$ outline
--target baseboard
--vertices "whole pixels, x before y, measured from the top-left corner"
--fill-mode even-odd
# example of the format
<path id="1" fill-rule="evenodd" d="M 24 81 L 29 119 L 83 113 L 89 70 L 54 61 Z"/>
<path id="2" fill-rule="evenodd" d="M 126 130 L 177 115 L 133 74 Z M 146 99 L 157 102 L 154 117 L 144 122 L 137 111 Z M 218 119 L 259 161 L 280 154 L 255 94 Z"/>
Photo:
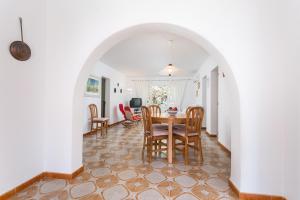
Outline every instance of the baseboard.
<path id="1" fill-rule="evenodd" d="M 217 137 L 217 134 L 213 134 L 208 132 L 207 130 L 206 133 L 209 137 Z"/>
<path id="2" fill-rule="evenodd" d="M 84 138 L 86 136 L 92 135 L 96 133 L 96 131 L 88 131 L 90 132 L 83 133 Z"/>
<path id="3" fill-rule="evenodd" d="M 228 178 L 228 182 L 229 186 L 235 194 L 239 197 L 240 196 L 240 192 L 239 191 L 233 182 L 229 179 Z"/>
<path id="4" fill-rule="evenodd" d="M 286 198 L 281 196 L 271 195 L 259 194 L 243 193 L 243 192 L 241 193 L 230 179 L 228 180 L 230 188 L 232 189 L 234 193 L 238 196 L 240 200 L 286 200 Z"/>
<path id="5" fill-rule="evenodd" d="M 126 120 L 122 120 L 117 122 L 116 122 L 108 125 L 109 128 L 115 126 L 124 122 Z M 96 133 L 95 129 L 94 131 L 90 131 L 82 134 L 84 135 L 82 136 L 87 136 L 92 135 Z"/>
<path id="6" fill-rule="evenodd" d="M 38 175 L 23 183 L 12 189 L 5 193 L 1 195 L 0 196 L 0 200 L 5 200 L 9 198 L 19 192 L 23 190 L 31 185 L 36 182 L 42 179 L 43 177 L 44 179 L 44 174 L 42 173 Z"/>
<path id="7" fill-rule="evenodd" d="M 221 143 L 218 141 L 217 142 L 218 144 L 222 149 L 224 151 L 228 154 L 231 155 L 231 151 Z"/>
<path id="8" fill-rule="evenodd" d="M 109 127 L 111 127 L 115 126 L 124 122 L 126 120 L 122 120 L 111 124 L 109 124 Z"/>
<path id="9" fill-rule="evenodd" d="M 62 173 L 50 172 L 43 172 L 27 181 L 8 191 L 1 195 L 0 196 L 0 200 L 4 200 L 8 199 L 12 196 L 28 187 L 38 181 L 39 181 L 44 178 L 48 178 L 65 179 L 70 180 L 74 178 L 84 170 L 84 167 L 82 166 L 71 174 Z"/>
<path id="10" fill-rule="evenodd" d="M 62 173 L 52 172 L 46 172 L 42 173 L 45 175 L 43 176 L 49 178 L 62 179 L 70 180 L 72 179 L 82 172 L 83 172 L 84 168 L 83 166 L 82 166 L 71 174 Z"/>

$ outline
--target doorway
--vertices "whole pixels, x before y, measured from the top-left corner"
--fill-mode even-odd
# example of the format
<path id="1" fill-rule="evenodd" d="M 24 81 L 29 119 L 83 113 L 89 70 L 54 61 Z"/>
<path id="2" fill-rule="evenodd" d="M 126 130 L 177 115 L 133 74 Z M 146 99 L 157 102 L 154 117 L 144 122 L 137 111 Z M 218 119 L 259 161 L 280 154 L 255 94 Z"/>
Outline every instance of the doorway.
<path id="1" fill-rule="evenodd" d="M 202 106 L 204 110 L 205 115 L 204 113 L 203 123 L 202 121 L 203 125 L 203 128 L 206 128 L 207 118 L 207 113 L 206 115 L 207 111 L 207 78 L 205 75 L 202 79 Z"/>
<path id="2" fill-rule="evenodd" d="M 215 67 L 211 72 L 210 77 L 211 75 L 211 88 L 210 86 L 211 92 L 210 90 L 211 96 L 211 114 L 210 118 L 211 124 L 211 134 L 216 135 L 218 135 L 218 113 L 219 99 L 218 101 L 219 96 L 218 94 L 219 88 L 218 86 L 219 82 L 218 77 L 219 72 L 218 67 Z"/>
<path id="3" fill-rule="evenodd" d="M 107 117 L 109 117 L 109 108 L 110 90 L 110 79 L 103 77 L 101 79 L 101 116 L 102 118 Z"/>

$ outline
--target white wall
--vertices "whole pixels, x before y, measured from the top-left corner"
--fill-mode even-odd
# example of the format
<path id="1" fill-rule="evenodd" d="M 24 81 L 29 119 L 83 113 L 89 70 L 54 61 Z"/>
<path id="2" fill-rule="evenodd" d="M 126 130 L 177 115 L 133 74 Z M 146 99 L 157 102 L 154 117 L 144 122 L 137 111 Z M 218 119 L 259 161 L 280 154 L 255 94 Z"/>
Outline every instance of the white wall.
<path id="1" fill-rule="evenodd" d="M 210 127 L 210 133 L 218 135 L 218 102 L 219 84 L 218 86 L 219 72 L 218 67 L 217 67 L 211 71 L 210 76 L 210 98 L 211 102 L 210 103 L 211 111 L 210 116 L 211 114 Z"/>
<path id="2" fill-rule="evenodd" d="M 109 125 L 119 121 L 123 120 L 123 116 L 119 110 L 119 103 L 127 104 L 128 100 L 126 94 L 126 89 L 127 85 L 126 76 L 120 72 L 110 67 L 99 61 L 95 65 L 90 75 L 94 76 L 99 78 L 100 82 L 100 89 L 101 87 L 101 77 L 109 78 L 110 82 L 110 88 L 109 86 L 110 91 L 108 91 L 110 101 L 106 103 L 108 103 L 108 112 L 106 117 L 109 117 Z M 89 122 L 90 114 L 89 110 L 88 105 L 93 103 L 97 105 L 98 109 L 98 114 L 100 118 L 101 112 L 101 96 L 96 97 L 90 96 L 85 95 L 83 100 L 84 108 L 83 114 L 84 113 L 83 123 L 84 125 L 83 129 L 83 133 L 90 132 L 90 126 Z M 117 88 L 117 92 L 114 94 L 114 88 Z M 119 92 L 122 87 L 123 92 L 121 93 Z M 117 87 L 117 83 L 119 83 L 119 87 Z"/>
<path id="3" fill-rule="evenodd" d="M 177 1 L 140 1 L 134 0 L 129 3 L 124 1 L 105 1 L 93 0 L 88 2 L 79 0 L 75 2 L 54 0 L 48 2 L 48 41 L 49 63 L 54 73 L 47 73 L 49 82 L 57 79 L 57 72 L 62 70 L 64 75 L 68 74 L 69 80 L 58 78 L 52 87 L 66 83 L 62 90 L 73 88 L 78 83 L 76 87 L 82 95 L 83 88 L 79 86 L 87 75 L 87 69 L 98 56 L 103 54 L 113 43 L 118 41 L 137 28 L 127 29 L 128 27 L 151 22 L 174 24 L 193 31 L 186 34 L 189 38 L 202 44 L 207 52 L 227 64 L 221 59 L 223 55 L 232 71 L 238 85 L 240 109 L 240 130 L 235 130 L 241 138 L 233 141 L 241 145 L 234 151 L 232 139 L 232 152 L 241 152 L 240 158 L 232 156 L 233 163 L 231 177 L 233 181 L 242 192 L 273 194 L 283 195 L 283 165 L 277 165 L 283 162 L 283 146 L 282 141 L 284 123 L 273 107 L 279 108 L 280 113 L 284 108 L 284 91 L 279 86 L 286 83 L 286 77 L 281 77 L 285 70 L 284 65 L 280 64 L 285 57 L 281 57 L 278 41 L 285 40 L 281 36 L 285 15 L 280 14 L 284 3 L 280 1 L 267 1 L 251 0 L 239 1 L 233 0 L 221 2 L 216 0 L 208 1 L 191 1 L 187 2 Z M 81 146 L 81 117 L 80 96 L 75 89 L 75 94 L 61 93 L 58 98 L 62 102 L 54 102 L 61 106 L 52 106 L 48 108 L 60 113 L 73 113 L 71 117 L 66 114 L 58 116 L 49 114 L 50 119 L 55 118 L 61 122 L 52 127 L 49 132 L 55 132 L 60 135 L 69 135 L 63 142 L 71 144 L 71 155 L 70 170 L 78 168 L 81 164 L 81 151 L 76 147 Z M 114 41 L 104 40 L 113 34 Z M 198 39 L 193 33 L 202 36 L 205 40 Z M 70 103 L 74 97 L 73 106 L 64 106 Z M 126 30 L 120 35 L 114 33 L 122 30 Z M 52 160 L 51 163 L 57 163 L 61 158 L 57 156 L 58 161 Z M 73 116 L 73 121 L 64 122 Z M 49 87 L 49 98 L 53 93 Z M 62 31 L 56 32 L 57 28 L 61 27 Z M 216 49 L 220 51 L 222 56 L 216 53 Z M 60 151 L 64 149 L 61 147 L 56 148 Z M 65 129 L 61 129 L 63 121 Z M 212 44 L 215 49 L 207 44 Z M 47 101 L 53 101 L 50 97 Z M 70 69 L 72 73 L 67 73 Z"/>
<path id="4" fill-rule="evenodd" d="M 1 165 L 1 192 L 31 177 L 42 169 L 42 163 L 37 162 L 44 157 L 45 170 L 70 173 L 82 165 L 83 86 L 91 68 L 103 53 L 115 43 L 140 28 L 127 28 L 146 23 L 164 23 L 178 25 L 171 29 L 202 45 L 207 52 L 221 61 L 220 66 L 229 66 L 236 81 L 239 93 L 236 97 L 241 115 L 235 119 L 240 129 L 231 125 L 231 132 L 239 133 L 231 140 L 232 160 L 231 179 L 242 192 L 287 195 L 292 200 L 299 199 L 298 185 L 294 183 L 297 176 L 293 176 L 290 170 L 300 162 L 295 159 L 287 159 L 287 156 L 299 157 L 299 145 L 293 141 L 298 140 L 297 109 L 299 101 L 294 100 L 296 92 L 299 88 L 289 82 L 298 78 L 299 74 L 292 71 L 298 66 L 299 38 L 299 11 L 299 2 L 293 0 L 283 1 L 237 0 L 222 1 L 214 0 L 168 1 L 148 1 L 134 0 L 130 1 L 100 0 L 83 1 L 55 0 L 47 1 L 46 20 L 43 15 L 45 1 L 30 0 L 26 2 L 7 0 L 1 6 L 1 55 L 1 79 L 5 84 L 10 77 L 17 77 L 18 83 L 9 85 L 1 85 L 1 91 L 19 91 L 20 85 L 28 91 L 22 98 L 22 103 L 17 92 L 7 93 L 1 100 L 1 122 L 6 124 L 1 124 L 1 158 L 5 158 L 5 166 Z M 8 55 L 7 48 L 12 37 L 17 38 L 18 25 L 13 22 L 20 15 L 27 16 L 26 23 L 30 31 L 26 30 L 26 37 L 34 50 L 32 60 L 25 64 L 16 62 Z M 19 117 L 25 119 L 19 127 L 15 127 L 12 113 L 19 113 Z M 42 148 L 43 133 L 45 133 L 45 154 L 37 150 Z M 24 166 L 16 172 L 10 170 L 15 166 Z M 23 160 L 24 156 L 19 156 L 20 151 L 31 157 Z M 46 30 L 46 52 L 43 43 Z M 16 134 L 21 142 L 17 143 L 15 139 Z M 44 89 L 41 85 L 44 79 L 46 84 Z M 43 115 L 45 115 L 45 126 L 43 129 Z M 13 109 L 8 109 L 16 105 L 20 106 Z M 284 143 L 286 136 L 291 138 Z M 46 70 L 42 70 L 44 66 L 46 60 Z M 122 30 L 126 30 L 119 34 L 115 34 Z M 180 30 L 177 26 L 185 28 Z M 284 103 L 289 99 L 289 104 Z M 47 57 L 43 59 L 45 52 Z M 18 135 L 21 131 L 23 135 Z M 112 36 L 113 40 L 108 39 Z"/>
<path id="5" fill-rule="evenodd" d="M 300 28 L 298 25 L 300 22 L 300 17 L 299 12 L 300 6 L 300 2 L 296 0 L 291 0 L 293 1 L 289 1 L 286 15 L 288 16 L 288 20 L 286 24 L 287 25 L 285 35 L 281 37 L 288 38 L 288 42 L 286 42 L 284 47 L 284 51 L 281 56 L 289 57 L 281 64 L 285 66 L 286 70 L 285 74 L 281 75 L 288 78 L 287 84 L 289 85 L 285 89 L 285 112 L 283 116 L 288 123 L 286 124 L 284 132 L 285 132 L 283 140 L 285 141 L 285 157 L 284 164 L 285 162 L 284 182 L 284 186 L 285 196 L 289 199 L 300 199 L 300 192 L 299 188 L 300 184 L 300 125 L 300 91 L 299 87 L 300 73 L 300 69 L 299 64 L 297 65 L 294 61 L 299 61 L 300 43 L 299 37 L 300 35 Z M 291 51 L 286 51 L 287 48 Z"/>
<path id="6" fill-rule="evenodd" d="M 200 68 L 200 69 L 196 76 L 198 76 L 200 81 L 205 77 L 207 77 L 207 85 L 206 89 L 207 91 L 206 102 L 207 106 L 207 110 L 205 114 L 207 119 L 206 126 L 207 130 L 210 134 L 214 135 L 218 132 L 218 139 L 220 143 L 230 150 L 231 148 L 231 136 L 232 126 L 235 126 L 238 130 L 238 122 L 234 120 L 237 116 L 234 116 L 234 113 L 237 113 L 239 108 L 238 109 L 237 104 L 234 104 L 236 96 L 235 94 L 237 93 L 236 89 L 232 83 L 234 81 L 231 77 L 226 74 L 224 67 L 218 65 L 216 61 L 209 57 Z M 218 83 L 218 94 L 217 94 L 219 103 L 217 111 L 212 104 L 213 104 L 216 99 L 212 91 L 212 87 Z M 218 82 L 216 82 L 215 77 L 212 77 L 212 73 L 216 68 L 218 67 Z M 205 86 L 205 85 L 203 83 L 199 86 L 202 94 Z M 218 120 L 215 120 L 214 115 L 218 115 Z M 200 104 L 203 105 L 202 98 L 200 99 Z M 224 72 L 225 77 L 221 76 Z M 216 132 L 215 127 L 219 128 Z M 234 133 L 236 135 L 240 133 Z M 218 125 L 216 126 L 216 122 Z"/>
<path id="7" fill-rule="evenodd" d="M 24 1 L 11 0 L 0 2 L 0 22 L 1 26 L 0 35 L 0 91 L 1 95 L 0 102 L 0 182 L 0 195 L 5 192 L 41 173 L 44 169 L 44 154 L 45 107 L 44 96 L 45 86 L 44 82 L 45 72 L 45 35 L 46 31 L 45 27 L 45 0 L 32 0 Z M 9 53 L 9 47 L 10 43 L 16 40 L 20 40 L 19 16 L 23 17 L 24 40 L 31 48 L 32 56 L 27 62 L 16 61 Z"/>

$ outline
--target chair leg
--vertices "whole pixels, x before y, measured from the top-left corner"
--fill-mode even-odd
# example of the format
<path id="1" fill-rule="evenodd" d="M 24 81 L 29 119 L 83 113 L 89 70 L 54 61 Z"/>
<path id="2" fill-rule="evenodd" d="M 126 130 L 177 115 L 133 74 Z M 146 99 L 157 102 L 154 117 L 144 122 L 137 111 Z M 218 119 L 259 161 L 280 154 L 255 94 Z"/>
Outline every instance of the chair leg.
<path id="1" fill-rule="evenodd" d="M 92 120 L 91 123 L 90 132 L 93 132 L 93 124 L 94 124 Z"/>
<path id="2" fill-rule="evenodd" d="M 172 148 L 173 146 L 172 153 L 172 157 L 175 158 L 176 156 L 176 148 L 175 144 L 176 140 L 173 136 L 172 141 Z"/>
<path id="3" fill-rule="evenodd" d="M 196 151 L 198 148 L 198 144 L 197 140 L 194 141 L 194 145 L 193 148 L 194 146 L 193 151 L 195 157 L 196 155 Z M 198 151 L 197 150 L 197 152 L 198 152 Z"/>
<path id="4" fill-rule="evenodd" d="M 198 150 L 201 156 L 201 163 L 203 163 L 203 154 L 202 149 L 201 136 L 198 141 Z"/>
<path id="5" fill-rule="evenodd" d="M 105 124 L 106 128 L 106 135 L 107 137 L 108 129 L 108 122 L 107 120 Z"/>
<path id="6" fill-rule="evenodd" d="M 146 147 L 146 136 L 144 136 L 143 146 L 142 151 L 142 160 L 144 163 L 144 151 Z"/>
<path id="7" fill-rule="evenodd" d="M 158 153 L 160 158 L 161 156 L 161 145 L 162 141 L 160 140 L 158 142 L 158 146 L 159 152 Z"/>
<path id="8" fill-rule="evenodd" d="M 148 142 L 147 140 L 148 144 L 148 158 L 150 164 L 152 161 L 152 156 L 153 146 L 153 142 L 151 137 L 148 137 Z"/>
<path id="9" fill-rule="evenodd" d="M 188 141 L 185 141 L 184 153 L 185 157 L 184 155 L 185 159 L 184 157 L 185 161 L 185 165 L 188 165 L 189 162 L 188 161 L 189 157 L 188 159 L 188 150 L 189 152 L 188 145 Z"/>
<path id="10" fill-rule="evenodd" d="M 98 137 L 98 121 L 96 124 L 96 140 Z"/>

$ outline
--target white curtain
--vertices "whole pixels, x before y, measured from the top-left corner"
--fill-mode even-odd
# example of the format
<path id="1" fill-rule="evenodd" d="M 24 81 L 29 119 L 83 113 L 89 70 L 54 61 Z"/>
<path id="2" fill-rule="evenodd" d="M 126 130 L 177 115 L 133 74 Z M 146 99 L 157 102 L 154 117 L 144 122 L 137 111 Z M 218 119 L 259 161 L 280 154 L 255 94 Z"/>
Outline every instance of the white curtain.
<path id="1" fill-rule="evenodd" d="M 177 80 L 173 81 L 170 81 L 170 87 L 169 103 L 172 107 L 172 105 L 177 106 L 177 107 L 181 112 L 182 108 L 183 99 L 185 95 L 185 93 L 184 95 L 186 89 L 187 83 L 187 81 L 185 80 Z"/>
<path id="2" fill-rule="evenodd" d="M 134 91 L 135 96 L 133 97 L 142 98 L 142 101 L 143 105 L 147 105 L 149 100 L 149 89 L 150 91 L 149 81 L 137 80 L 138 81 L 134 81 L 134 89 L 135 93 Z"/>
<path id="3" fill-rule="evenodd" d="M 149 104 L 151 87 L 156 86 L 166 86 L 169 88 L 168 95 L 168 106 L 176 106 L 179 110 L 183 110 L 182 105 L 187 85 L 188 80 L 135 80 L 133 81 L 134 85 L 134 91 L 135 97 L 137 97 L 142 98 L 143 104 L 144 105 L 145 105 Z"/>

